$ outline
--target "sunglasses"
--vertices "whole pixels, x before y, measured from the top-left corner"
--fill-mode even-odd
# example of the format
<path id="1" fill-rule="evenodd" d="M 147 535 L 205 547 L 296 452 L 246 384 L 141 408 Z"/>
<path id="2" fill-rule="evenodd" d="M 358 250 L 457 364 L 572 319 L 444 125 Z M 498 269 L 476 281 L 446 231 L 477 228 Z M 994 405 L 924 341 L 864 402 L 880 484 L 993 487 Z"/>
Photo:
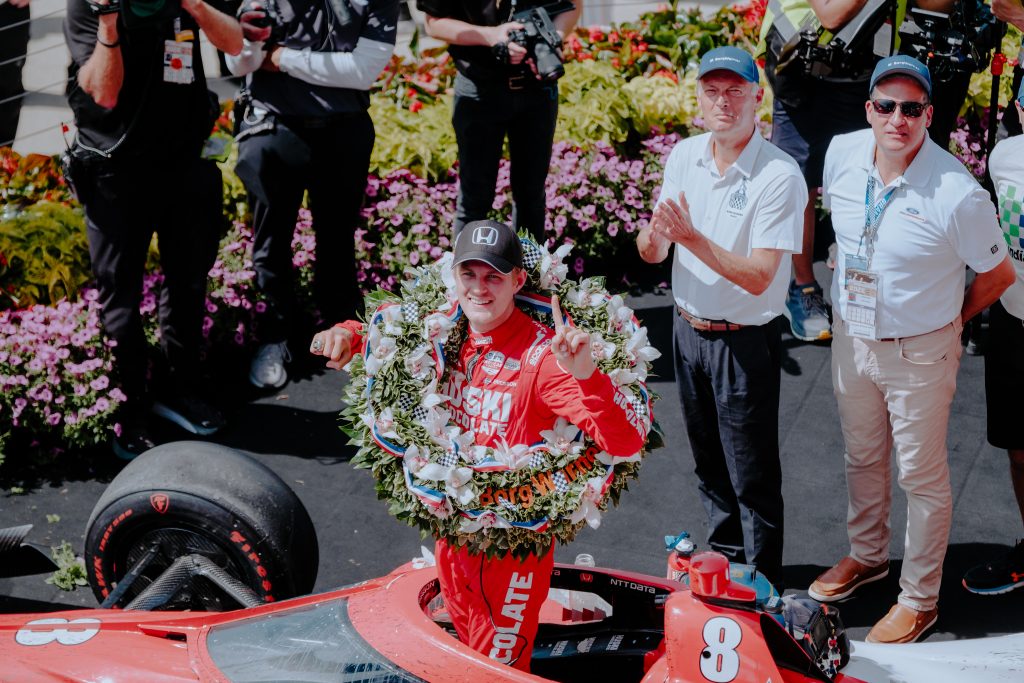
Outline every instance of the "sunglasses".
<path id="1" fill-rule="evenodd" d="M 907 101 L 899 102 L 889 99 L 871 100 L 871 102 L 875 110 L 879 115 L 888 116 L 893 114 L 898 106 L 904 117 L 911 118 L 918 118 L 922 116 L 928 104 L 914 101 Z"/>

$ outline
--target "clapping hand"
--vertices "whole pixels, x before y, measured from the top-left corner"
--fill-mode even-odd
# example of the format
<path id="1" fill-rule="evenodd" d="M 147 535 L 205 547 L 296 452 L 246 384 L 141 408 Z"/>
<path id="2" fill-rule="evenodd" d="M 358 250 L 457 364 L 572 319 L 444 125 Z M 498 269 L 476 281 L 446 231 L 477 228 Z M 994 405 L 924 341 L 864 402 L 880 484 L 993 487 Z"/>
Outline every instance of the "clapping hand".
<path id="1" fill-rule="evenodd" d="M 684 193 L 680 191 L 678 204 L 671 199 L 667 199 L 659 204 L 655 211 L 652 221 L 652 229 L 655 234 L 674 243 L 688 245 L 697 237 L 698 233 L 694 227 L 690 215 L 690 210 Z"/>
<path id="2" fill-rule="evenodd" d="M 591 377 L 597 367 L 592 355 L 590 335 L 585 331 L 564 323 L 558 297 L 554 294 L 551 301 L 555 334 L 551 342 L 552 351 L 560 367 L 574 376 L 577 380 L 585 380 Z"/>

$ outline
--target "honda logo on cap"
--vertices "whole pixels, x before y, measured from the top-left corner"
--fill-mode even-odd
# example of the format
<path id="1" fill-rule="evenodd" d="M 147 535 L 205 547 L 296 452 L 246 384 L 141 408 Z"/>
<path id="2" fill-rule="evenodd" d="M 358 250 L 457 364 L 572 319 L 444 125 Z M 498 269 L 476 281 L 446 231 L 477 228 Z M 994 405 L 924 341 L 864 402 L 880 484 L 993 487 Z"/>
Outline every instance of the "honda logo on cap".
<path id="1" fill-rule="evenodd" d="M 498 243 L 498 231 L 495 227 L 489 226 L 479 226 L 474 229 L 472 236 L 472 242 L 477 245 L 494 246 Z"/>

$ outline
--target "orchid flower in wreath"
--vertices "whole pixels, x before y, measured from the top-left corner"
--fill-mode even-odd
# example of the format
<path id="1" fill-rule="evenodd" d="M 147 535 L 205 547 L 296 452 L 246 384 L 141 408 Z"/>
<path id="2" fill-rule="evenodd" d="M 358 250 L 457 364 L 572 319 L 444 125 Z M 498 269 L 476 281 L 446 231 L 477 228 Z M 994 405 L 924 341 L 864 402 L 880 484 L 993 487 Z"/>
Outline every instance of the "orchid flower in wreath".
<path id="1" fill-rule="evenodd" d="M 583 445 L 578 439 L 580 432 L 579 428 L 564 418 L 558 417 L 555 424 L 552 429 L 540 431 L 540 435 L 550 447 L 560 453 L 575 454 L 579 453 L 583 449 Z"/>
<path id="2" fill-rule="evenodd" d="M 568 272 L 568 266 L 561 261 L 568 254 L 572 247 L 572 244 L 563 244 L 557 248 L 553 255 L 545 252 L 542 257 L 540 267 L 540 284 L 543 289 L 554 289 L 564 281 Z"/>
<path id="3" fill-rule="evenodd" d="M 585 520 L 591 528 L 596 529 L 601 525 L 601 515 L 600 504 L 607 483 L 605 477 L 593 477 L 588 480 L 581 497 L 580 505 L 570 516 L 571 521 L 575 523 Z"/>
<path id="4" fill-rule="evenodd" d="M 494 512 L 489 511 L 480 515 L 475 519 L 463 519 L 460 528 L 461 533 L 475 533 L 484 529 L 507 529 L 511 527 L 509 523 Z"/>

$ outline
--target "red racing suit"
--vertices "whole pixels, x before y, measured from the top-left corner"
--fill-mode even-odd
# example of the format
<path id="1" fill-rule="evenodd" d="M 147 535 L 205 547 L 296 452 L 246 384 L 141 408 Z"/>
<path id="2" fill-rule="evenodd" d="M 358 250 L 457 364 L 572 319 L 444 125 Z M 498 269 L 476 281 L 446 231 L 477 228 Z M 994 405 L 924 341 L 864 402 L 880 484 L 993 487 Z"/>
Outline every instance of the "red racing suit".
<path id="1" fill-rule="evenodd" d="M 448 384 L 438 392 L 451 397 L 446 406 L 453 414 L 453 421 L 465 431 L 473 431 L 477 445 L 498 446 L 503 438 L 508 445 L 543 442 L 539 432 L 553 428 L 558 417 L 566 418 L 590 436 L 600 448 L 612 456 L 629 456 L 641 450 L 646 438 L 645 426 L 630 407 L 630 402 L 600 370 L 584 381 L 560 369 L 549 345 L 554 332 L 516 308 L 509 320 L 487 334 L 471 333 L 448 371 Z M 554 560 L 552 550 L 541 557 L 533 556 L 522 562 L 513 556 L 487 557 L 437 539 L 436 556 L 441 593 L 461 641 L 485 655 L 528 672 L 540 611 L 549 589 Z M 360 335 L 360 323 L 348 322 L 342 326 Z"/>

